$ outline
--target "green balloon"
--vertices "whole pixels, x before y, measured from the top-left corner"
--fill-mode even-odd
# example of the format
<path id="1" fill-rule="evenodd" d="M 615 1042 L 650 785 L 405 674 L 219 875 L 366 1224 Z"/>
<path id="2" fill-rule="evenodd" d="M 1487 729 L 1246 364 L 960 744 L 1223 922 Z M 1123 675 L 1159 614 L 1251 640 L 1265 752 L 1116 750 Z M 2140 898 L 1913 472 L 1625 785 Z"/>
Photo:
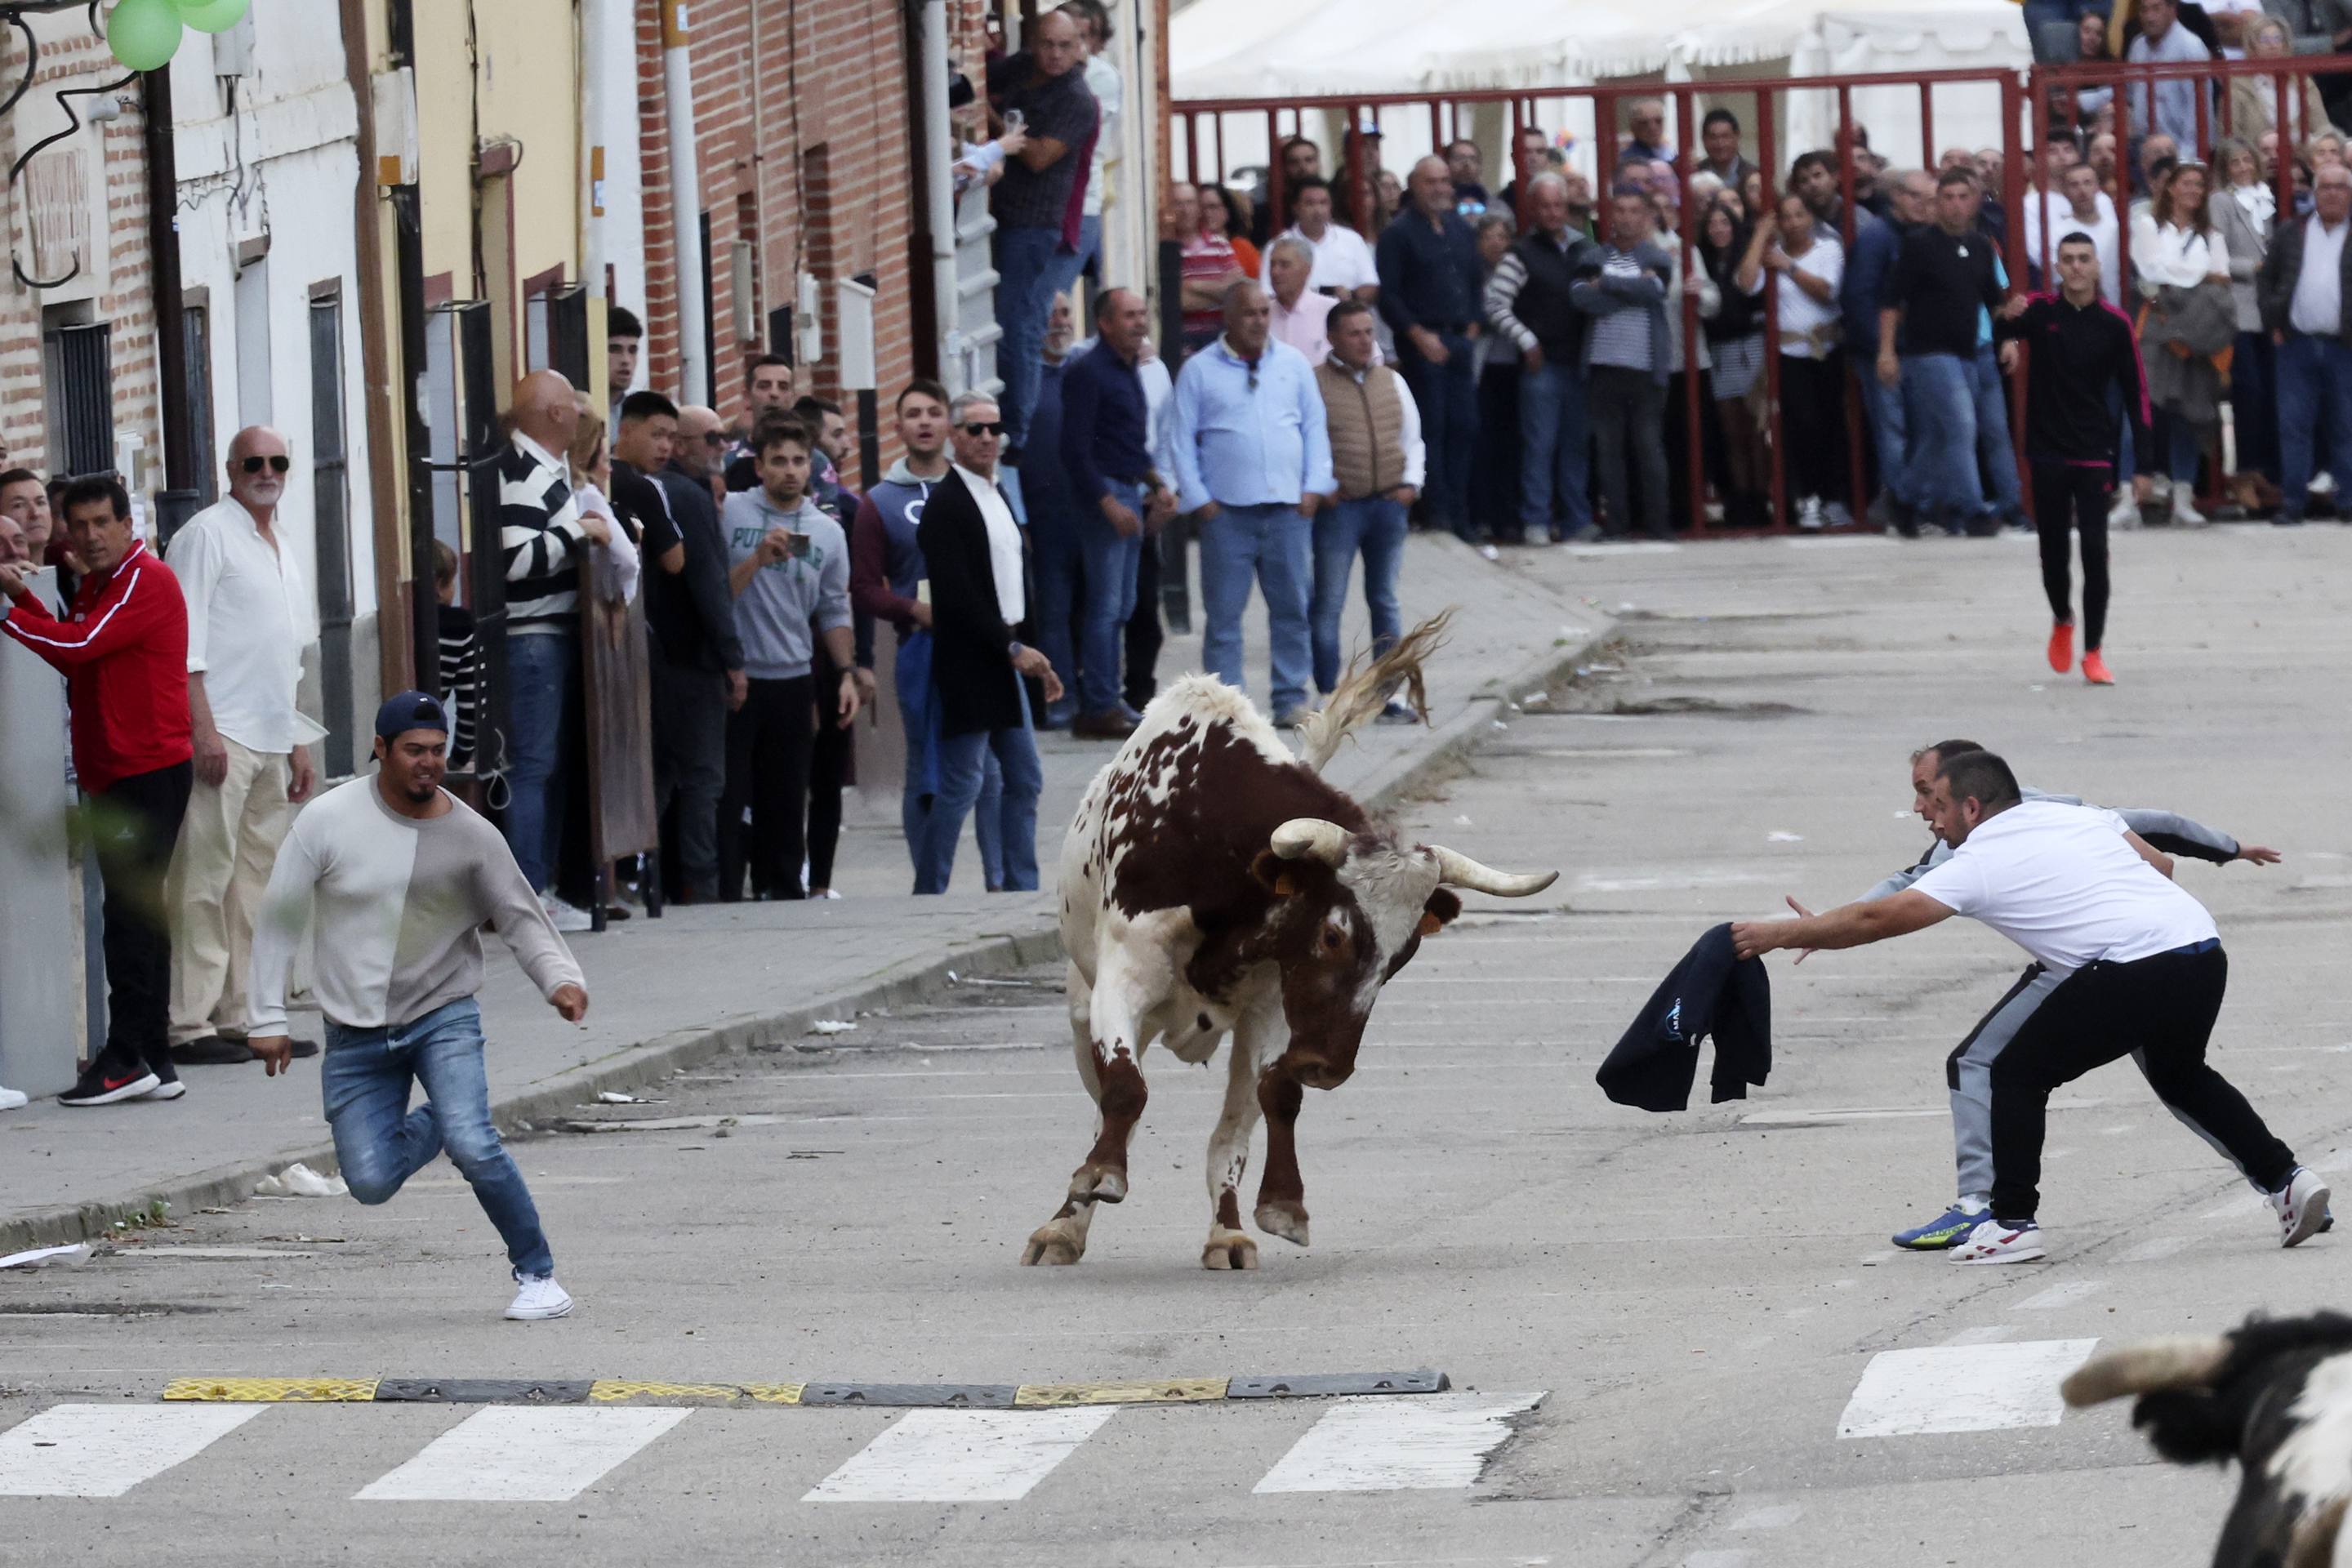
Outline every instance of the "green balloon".
<path id="1" fill-rule="evenodd" d="M 106 23 L 106 36 L 111 54 L 127 68 L 141 71 L 157 69 L 168 64 L 182 41 L 182 23 L 169 0 L 118 0 Z"/>
<path id="2" fill-rule="evenodd" d="M 250 0 L 171 0 L 181 21 L 188 27 L 206 33 L 219 33 L 233 26 L 247 14 Z"/>

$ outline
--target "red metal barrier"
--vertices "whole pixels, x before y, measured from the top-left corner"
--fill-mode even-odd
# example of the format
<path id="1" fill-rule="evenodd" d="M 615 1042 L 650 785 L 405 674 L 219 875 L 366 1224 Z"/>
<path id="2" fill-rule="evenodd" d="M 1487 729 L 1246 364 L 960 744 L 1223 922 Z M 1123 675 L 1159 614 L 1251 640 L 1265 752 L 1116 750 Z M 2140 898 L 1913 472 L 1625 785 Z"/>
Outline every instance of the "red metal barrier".
<path id="1" fill-rule="evenodd" d="M 1605 83 L 1423 93 L 1346 93 L 1284 99 L 1176 100 L 1168 112 L 1185 125 L 1186 177 L 1228 177 L 1221 127 L 1213 123 L 1213 163 L 1204 161 L 1200 121 L 1235 113 L 1265 117 L 1269 144 L 1271 218 L 1276 233 L 1288 218 L 1277 121 L 1287 110 L 1295 135 L 1303 133 L 1308 110 L 1338 113 L 1347 126 L 1337 170 L 1347 199 L 1340 206 L 1369 240 L 1378 164 L 1369 156 L 1381 109 L 1426 108 L 1435 149 L 1467 132 L 1474 105 L 1507 104 L 1510 135 L 1502 166 L 1510 166 L 1518 134 L 1546 100 L 1588 100 L 1595 121 L 1596 205 L 1604 205 L 1616 163 L 1619 106 L 1633 100 L 1664 100 L 1675 119 L 1675 172 L 1685 198 L 1698 160 L 1697 100 L 1748 97 L 1755 106 L 1745 130 L 1764 175 L 1766 205 L 1750 221 L 1769 222 L 1788 175 L 1780 140 L 1779 115 L 1793 93 L 1833 93 L 1836 128 L 1829 147 L 1840 182 L 1843 240 L 1850 254 L 1855 233 L 1855 91 L 1908 88 L 1917 94 L 1923 167 L 1936 168 L 1934 90 L 1940 87 L 1990 87 L 2000 94 L 2001 206 L 2008 216 L 2004 259 L 2013 288 L 2025 288 L 2031 271 L 2050 279 L 2054 224 L 2038 220 L 2038 255 L 2026 255 L 2024 218 L 2027 199 L 2042 200 L 2039 180 L 2052 128 L 2047 100 L 2053 88 L 2062 89 L 2066 130 L 2077 128 L 2075 89 L 2113 86 L 2118 151 L 2116 189 L 2119 276 L 2130 279 L 2130 194 L 2136 175 L 2128 89 L 2183 79 L 2221 85 L 2216 119 L 2210 93 L 2198 94 L 2198 153 L 2232 124 L 2228 83 L 2245 76 L 2272 77 L 2279 126 L 2300 120 L 2301 80 L 2341 63 L 2327 56 L 2153 65 L 2101 60 L 2009 69 L 1973 69 L 1769 79 L 1729 79 L 1696 83 Z M 1684 395 L 1681 407 L 1693 473 L 1687 524 L 1693 532 L 1706 531 L 1705 405 L 1697 360 L 1702 330 L 1695 298 L 1682 299 Z M 1773 532 L 1790 524 L 1775 287 L 1763 289 Z M 1867 511 L 1863 413 L 1856 384 L 1849 379 L 1843 411 L 1850 438 L 1847 482 L 1855 518 Z M 1693 276 L 1703 215 L 1686 205 L 1676 237 L 1685 278 Z M 2024 377 L 2011 379 L 2011 430 L 2022 480 Z M 2277 174 L 2280 213 L 2293 212 L 2292 165 L 2284 137 Z M 1855 363 L 1853 375 L 1871 374 L 1870 365 Z"/>

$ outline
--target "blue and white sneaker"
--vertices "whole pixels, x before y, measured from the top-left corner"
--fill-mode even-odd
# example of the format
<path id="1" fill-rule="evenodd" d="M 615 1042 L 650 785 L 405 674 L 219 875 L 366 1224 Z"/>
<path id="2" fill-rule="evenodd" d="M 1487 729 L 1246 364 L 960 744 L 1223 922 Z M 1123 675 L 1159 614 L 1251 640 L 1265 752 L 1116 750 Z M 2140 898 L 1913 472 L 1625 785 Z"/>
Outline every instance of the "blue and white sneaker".
<path id="1" fill-rule="evenodd" d="M 1983 1215 L 1972 1230 L 1951 1248 L 1951 1263 L 1964 1265 L 2022 1263 L 2046 1258 L 2042 1235 L 2034 1221 L 2006 1222 Z"/>
<path id="2" fill-rule="evenodd" d="M 1970 1211 L 1956 1204 L 1943 1214 L 1926 1223 L 1895 1234 L 1891 1238 L 1894 1245 L 1901 1248 L 1922 1251 L 1947 1250 L 1958 1245 L 1975 1226 L 1989 1215 L 1984 1209 Z"/>

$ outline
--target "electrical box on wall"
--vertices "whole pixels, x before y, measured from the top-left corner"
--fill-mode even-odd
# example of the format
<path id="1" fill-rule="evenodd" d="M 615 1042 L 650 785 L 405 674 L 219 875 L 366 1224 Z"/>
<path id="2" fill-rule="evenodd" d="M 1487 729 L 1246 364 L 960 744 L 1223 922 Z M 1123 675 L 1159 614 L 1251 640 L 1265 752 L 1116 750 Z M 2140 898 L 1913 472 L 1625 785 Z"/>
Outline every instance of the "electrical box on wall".
<path id="1" fill-rule="evenodd" d="M 795 363 L 803 365 L 814 364 L 823 360 L 824 344 L 822 318 L 821 284 L 814 276 L 803 273 L 798 276 L 797 307 L 795 313 Z"/>
<path id="2" fill-rule="evenodd" d="M 839 382 L 844 390 L 874 390 L 877 387 L 874 334 L 874 301 L 877 291 L 870 283 L 858 279 L 843 279 L 836 282 L 836 322 L 839 343 Z"/>

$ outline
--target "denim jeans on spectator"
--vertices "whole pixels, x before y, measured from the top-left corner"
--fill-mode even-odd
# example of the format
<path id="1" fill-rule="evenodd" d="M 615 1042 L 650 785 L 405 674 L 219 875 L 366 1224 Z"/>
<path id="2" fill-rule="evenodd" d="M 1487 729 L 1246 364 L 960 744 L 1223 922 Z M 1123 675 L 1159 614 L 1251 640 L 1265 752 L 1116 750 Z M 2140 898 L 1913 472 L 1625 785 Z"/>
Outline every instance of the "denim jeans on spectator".
<path id="1" fill-rule="evenodd" d="M 1082 503 L 1064 493 L 1047 497 L 1040 493 L 1031 498 L 1029 534 L 1034 595 L 1029 619 L 1035 641 L 1065 688 L 1065 697 L 1048 710 L 1056 721 L 1065 721 L 1077 707 L 1078 654 L 1074 626 L 1084 580 Z"/>
<path id="2" fill-rule="evenodd" d="M 2231 401 L 2238 472 L 2242 475 L 2260 475 L 2276 483 L 2281 474 L 2276 394 L 2275 348 L 2267 331 L 2242 331 L 2237 337 L 2231 360 Z"/>
<path id="3" fill-rule="evenodd" d="M 894 687 L 898 700 L 906 754 L 902 780 L 902 832 L 913 865 L 919 877 L 924 828 L 938 786 L 937 763 L 930 753 L 933 721 L 930 676 L 932 640 L 929 631 L 918 628 L 900 641 L 894 668 Z M 1004 887 L 1004 860 L 1001 837 L 1003 775 L 993 754 L 984 756 L 982 783 L 976 800 L 974 828 L 986 888 L 993 890 Z"/>
<path id="4" fill-rule="evenodd" d="M 2015 451 L 2010 440 L 2007 403 L 1995 347 L 1986 343 L 1978 348 L 1972 368 L 1971 386 L 1975 407 L 1976 452 L 1982 472 L 1991 479 L 1991 491 L 1986 505 L 1980 509 L 2011 522 L 2023 520 L 2021 484 Z"/>
<path id="5" fill-rule="evenodd" d="M 1068 278 L 1060 283 L 1058 290 L 1066 289 L 1086 274 L 1089 265 L 1094 265 L 1097 279 L 1100 275 L 1102 218 L 1097 216 L 1081 217 L 1077 247 L 1068 258 Z M 1101 286 L 1097 284 L 1087 290 L 1089 299 Z"/>
<path id="6" fill-rule="evenodd" d="M 1036 816 L 1043 781 L 1041 765 L 1029 722 L 1026 692 L 1017 677 L 1011 677 L 1021 689 L 1024 722 L 1020 726 L 938 737 L 937 745 L 938 786 L 922 828 L 915 891 L 919 894 L 946 893 L 964 820 L 982 796 L 987 761 L 992 756 L 1002 770 L 1002 799 L 999 810 L 1003 863 L 1002 887 L 1007 890 L 1034 890 L 1038 885 Z"/>
<path id="7" fill-rule="evenodd" d="M 1646 372 L 1611 365 L 1592 366 L 1585 385 L 1603 500 L 1608 509 L 1610 531 L 1622 536 L 1633 527 L 1634 501 L 1628 464 L 1629 446 L 1640 484 L 1640 511 L 1643 531 L 1661 538 L 1668 532 L 1669 490 L 1664 444 L 1666 386 Z"/>
<path id="8" fill-rule="evenodd" d="M 357 1201 L 371 1205 L 387 1202 L 411 1175 L 446 1151 L 506 1244 L 510 1263 L 517 1276 L 551 1274 L 552 1259 L 531 1194 L 492 1122 L 488 1104 L 479 1006 L 468 996 L 448 1003 L 405 1025 L 351 1029 L 328 1019 L 320 1077 L 323 1104 L 341 1173 Z M 427 1102 L 410 1108 L 412 1083 L 422 1083 Z"/>
<path id="9" fill-rule="evenodd" d="M 554 874 L 566 805 L 569 772 L 563 763 L 572 740 L 575 690 L 579 680 L 579 649 L 576 630 L 509 634 L 507 644 L 509 687 L 506 836 L 523 875 L 535 891 L 546 891 Z M 483 742 L 486 759 L 495 760 L 492 740 Z"/>
<path id="10" fill-rule="evenodd" d="M 1373 636 L 1371 657 L 1382 656 L 1398 642 L 1402 629 L 1396 584 L 1408 528 L 1405 506 L 1383 495 L 1327 503 L 1313 518 L 1314 574 L 1309 616 L 1316 687 L 1326 697 L 1337 688 L 1342 667 L 1341 625 L 1350 574 L 1359 552 L 1363 557 L 1365 601 Z"/>
<path id="11" fill-rule="evenodd" d="M 1571 537 L 1592 522 L 1589 494 L 1589 445 L 1585 385 L 1576 365 L 1548 363 L 1537 370 L 1521 369 L 1520 425 L 1522 444 L 1521 525 L 1528 536 L 1550 532 L 1556 499 L 1562 515 L 1561 528 Z"/>
<path id="12" fill-rule="evenodd" d="M 1984 513 L 1985 507 L 1977 472 L 1977 407 L 1970 363 L 1950 353 L 1903 355 L 1900 363 L 1908 427 L 1919 434 L 1908 446 L 1906 458 L 1916 509 L 1953 530 Z"/>
<path id="13" fill-rule="evenodd" d="M 2107 405 L 2110 415 L 2116 422 L 2119 431 L 2116 468 L 2116 486 L 2119 493 L 2129 493 L 2135 475 L 2135 441 L 2131 423 L 2125 416 L 2122 391 L 2111 384 L 2107 392 Z"/>
<path id="14" fill-rule="evenodd" d="M 1123 628 L 1137 608 L 1137 583 L 1144 535 L 1122 536 L 1097 509 L 1076 518 L 1076 531 L 1083 563 L 1084 585 L 1079 617 L 1077 704 L 1079 712 L 1092 715 L 1121 708 L 1120 678 Z M 1145 507 L 1142 488 L 1113 479 L 1108 482 L 1109 492 L 1140 519 Z"/>
<path id="15" fill-rule="evenodd" d="M 1919 504 L 1906 448 L 1908 425 L 1903 385 L 1888 386 L 1877 378 L 1873 360 L 1857 356 L 1855 363 L 1862 402 L 1875 458 L 1880 489 L 1900 505 L 1916 510 Z"/>
<path id="16" fill-rule="evenodd" d="M 1245 690 L 1244 623 L 1254 581 L 1261 586 L 1267 605 L 1271 674 L 1270 711 L 1277 720 L 1304 706 L 1312 668 L 1308 615 L 1312 579 L 1312 530 L 1296 505 L 1276 504 L 1224 508 L 1200 526 L 1200 574 L 1204 618 L 1202 661 L 1209 672 L 1238 689 Z"/>
<path id="17" fill-rule="evenodd" d="M 994 263 L 1000 279 L 994 293 L 994 315 L 1003 331 L 997 355 L 998 373 L 1004 382 L 1001 415 L 1005 426 L 1004 447 L 1017 452 L 1040 391 L 1042 346 L 1058 278 L 1064 288 L 1075 275 L 1075 253 L 1063 250 L 1059 228 L 999 228 L 994 235 Z"/>
<path id="18" fill-rule="evenodd" d="M 1427 458 L 1423 492 L 1427 520 L 1468 541 L 1478 535 L 1469 508 L 1470 473 L 1476 440 L 1477 395 L 1470 341 L 1455 333 L 1440 333 L 1448 358 L 1443 365 L 1433 364 L 1414 349 L 1410 339 L 1399 339 L 1397 364 L 1420 413 Z"/>
<path id="19" fill-rule="evenodd" d="M 2352 353 L 2337 338 L 2315 336 L 2290 330 L 2276 354 L 2277 393 L 2284 515 L 2300 518 L 2307 506 L 2309 482 L 2318 461 L 2333 460 L 2337 453 L 2352 453 Z M 2351 476 L 2338 475 L 2339 495 Z"/>
<path id="20" fill-rule="evenodd" d="M 2166 430 L 2167 472 L 2177 487 L 2189 486 L 2192 493 L 2201 453 L 2203 427 L 2182 416 L 2177 410 L 2170 413 Z"/>

